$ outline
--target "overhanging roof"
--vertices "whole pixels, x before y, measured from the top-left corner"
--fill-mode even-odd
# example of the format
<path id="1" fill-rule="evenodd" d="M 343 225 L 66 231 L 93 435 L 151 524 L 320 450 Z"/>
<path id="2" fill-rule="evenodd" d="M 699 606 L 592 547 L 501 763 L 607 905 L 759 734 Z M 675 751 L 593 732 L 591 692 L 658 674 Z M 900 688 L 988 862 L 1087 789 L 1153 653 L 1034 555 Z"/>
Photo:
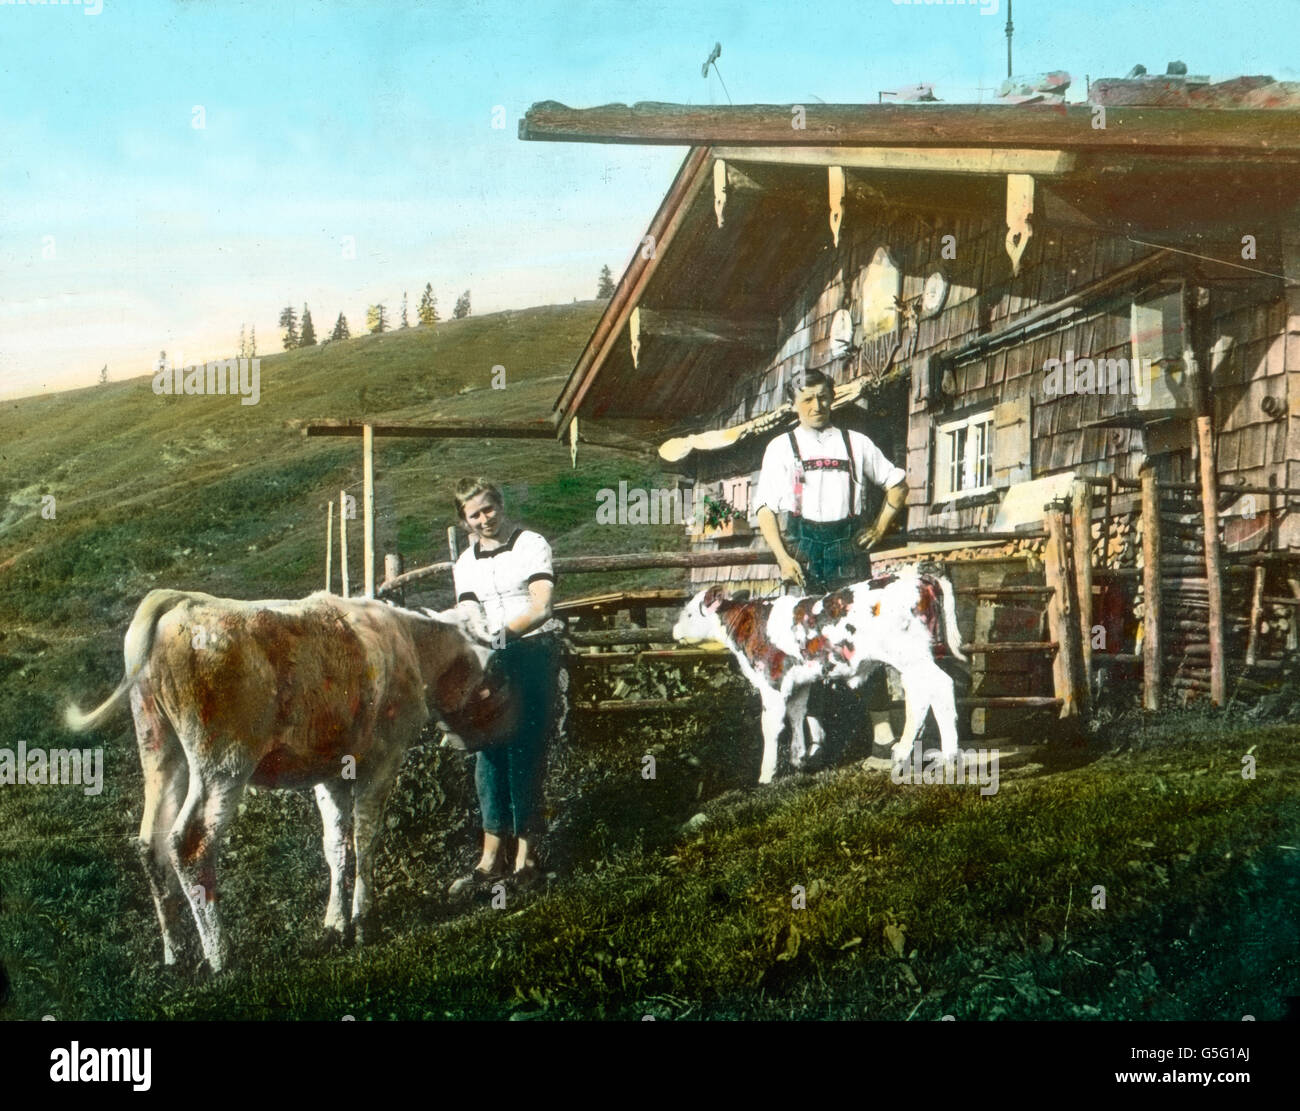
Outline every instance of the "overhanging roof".
<path id="1" fill-rule="evenodd" d="M 1002 213 L 1008 174 L 1030 174 L 1038 183 L 1034 226 L 1080 226 L 1101 235 L 1131 235 L 1161 245 L 1200 250 L 1226 223 L 1266 227 L 1300 202 L 1300 112 L 1235 109 L 1107 108 L 1107 129 L 1092 128 L 1092 109 L 1032 106 L 808 105 L 807 130 L 792 130 L 789 105 L 710 108 L 670 105 L 611 106 L 577 111 L 548 101 L 534 106 L 519 126 L 522 138 L 565 141 L 693 144 L 649 227 L 653 250 L 638 249 L 556 403 L 555 421 L 561 434 L 575 416 L 654 420 L 678 426 L 716 405 L 737 379 L 763 368 L 777 351 L 776 323 L 830 239 L 827 221 L 827 166 L 839 166 L 846 172 L 846 226 L 854 211 L 899 209 L 930 213 Z M 739 343 L 745 329 L 760 337 L 770 321 L 770 343 Z M 635 360 L 630 339 L 635 310 L 642 341 Z M 725 163 L 725 189 L 715 190 L 715 162 Z M 714 207 L 720 195 L 723 208 L 721 227 Z"/>
<path id="2" fill-rule="evenodd" d="M 1104 128 L 1095 127 L 1092 105 L 845 104 L 698 106 L 646 102 L 575 109 L 551 100 L 534 104 L 519 123 L 519 138 L 536 141 L 735 146 L 1023 147 L 1073 150 L 1179 151 L 1185 153 L 1224 154 L 1236 151 L 1300 152 L 1300 113 L 1282 108 L 1176 108 L 1137 106 L 1107 106 Z M 794 108 L 803 107 L 802 121 L 795 120 Z"/>

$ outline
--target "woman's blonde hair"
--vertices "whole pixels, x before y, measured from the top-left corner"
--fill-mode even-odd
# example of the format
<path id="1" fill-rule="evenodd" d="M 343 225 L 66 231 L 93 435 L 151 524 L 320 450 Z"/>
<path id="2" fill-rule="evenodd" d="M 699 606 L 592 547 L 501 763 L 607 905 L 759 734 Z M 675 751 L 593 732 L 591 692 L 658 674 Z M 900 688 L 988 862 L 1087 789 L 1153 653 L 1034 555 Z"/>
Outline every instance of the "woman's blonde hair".
<path id="1" fill-rule="evenodd" d="M 486 493 L 495 502 L 499 509 L 504 509 L 504 500 L 500 489 L 493 483 L 482 477 L 467 477 L 458 481 L 453 493 L 457 514 L 461 521 L 465 520 L 464 507 L 470 501 Z"/>

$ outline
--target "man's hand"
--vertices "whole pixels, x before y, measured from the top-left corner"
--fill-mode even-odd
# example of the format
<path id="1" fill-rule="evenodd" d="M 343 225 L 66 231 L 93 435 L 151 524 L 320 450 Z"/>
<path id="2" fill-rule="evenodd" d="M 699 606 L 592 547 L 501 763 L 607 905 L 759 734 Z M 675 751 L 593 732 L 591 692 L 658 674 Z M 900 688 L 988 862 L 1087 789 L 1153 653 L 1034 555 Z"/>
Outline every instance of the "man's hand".
<path id="1" fill-rule="evenodd" d="M 806 586 L 804 571 L 798 561 L 788 555 L 784 557 L 778 557 L 778 564 L 783 582 L 791 582 L 802 588 Z"/>
<path id="2" fill-rule="evenodd" d="M 852 541 L 855 548 L 862 553 L 868 552 L 878 544 L 881 538 L 881 534 L 877 526 L 863 528 L 854 535 Z"/>

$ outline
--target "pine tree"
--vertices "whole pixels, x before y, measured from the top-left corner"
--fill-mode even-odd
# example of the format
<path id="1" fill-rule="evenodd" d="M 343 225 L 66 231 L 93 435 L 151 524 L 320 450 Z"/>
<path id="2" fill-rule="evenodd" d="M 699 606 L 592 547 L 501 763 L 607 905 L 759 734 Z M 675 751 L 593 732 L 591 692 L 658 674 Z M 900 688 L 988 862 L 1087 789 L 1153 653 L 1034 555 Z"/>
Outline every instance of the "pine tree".
<path id="1" fill-rule="evenodd" d="M 333 329 L 330 339 L 333 341 L 344 340 L 350 338 L 350 331 L 346 320 L 344 314 L 340 312 Z"/>
<path id="2" fill-rule="evenodd" d="M 431 283 L 427 283 L 421 298 L 417 313 L 421 326 L 433 326 L 439 319 L 437 308 L 437 300 L 432 290 Z"/>
<path id="3" fill-rule="evenodd" d="M 471 308 L 470 291 L 466 290 L 458 299 L 453 310 L 453 315 L 455 319 L 462 319 L 471 316 Z"/>
<path id="4" fill-rule="evenodd" d="M 279 323 L 282 330 L 283 349 L 288 350 L 299 346 L 299 337 L 297 327 L 297 318 L 292 306 L 286 306 L 280 314 Z"/>
<path id="5" fill-rule="evenodd" d="M 245 325 L 241 324 L 239 340 L 238 355 L 239 358 L 247 358 L 248 347 L 247 344 L 246 329 Z"/>
<path id="6" fill-rule="evenodd" d="M 368 306 L 367 313 L 367 327 L 371 334 L 381 333 L 389 328 L 386 313 L 386 307 L 382 304 Z"/>
<path id="7" fill-rule="evenodd" d="M 303 347 L 316 345 L 317 341 L 312 320 L 308 306 L 305 303 L 301 320 L 301 332 L 299 342 L 299 346 Z"/>
<path id="8" fill-rule="evenodd" d="M 407 304 L 407 294 L 404 290 L 403 295 L 401 309 L 401 320 L 400 327 L 404 329 L 409 327 Z"/>
<path id="9" fill-rule="evenodd" d="M 597 298 L 600 299 L 607 299 L 612 297 L 615 292 L 615 286 L 609 266 L 605 264 L 602 268 L 599 276 Z"/>
<path id="10" fill-rule="evenodd" d="M 256 358 L 256 332 L 255 325 L 252 325 L 250 331 L 250 338 L 249 343 L 248 358 Z"/>
<path id="11" fill-rule="evenodd" d="M 108 383 L 108 371 L 106 363 L 101 369 L 100 374 L 99 381 L 101 385 Z"/>

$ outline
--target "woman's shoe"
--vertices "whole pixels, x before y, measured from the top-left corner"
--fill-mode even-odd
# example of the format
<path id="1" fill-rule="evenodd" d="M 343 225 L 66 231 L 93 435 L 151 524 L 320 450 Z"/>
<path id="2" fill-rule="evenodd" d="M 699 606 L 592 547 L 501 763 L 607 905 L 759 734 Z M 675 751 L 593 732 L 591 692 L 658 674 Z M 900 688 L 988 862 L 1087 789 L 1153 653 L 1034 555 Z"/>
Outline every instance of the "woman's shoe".
<path id="1" fill-rule="evenodd" d="M 487 872 L 475 867 L 470 873 L 458 878 L 449 886 L 448 893 L 452 897 L 475 891 L 485 889 L 507 877 L 508 872 L 500 871 Z"/>
<path id="2" fill-rule="evenodd" d="M 530 889 L 544 882 L 547 876 L 536 864 L 528 864 L 513 873 L 513 879 L 516 886 L 522 890 Z"/>

